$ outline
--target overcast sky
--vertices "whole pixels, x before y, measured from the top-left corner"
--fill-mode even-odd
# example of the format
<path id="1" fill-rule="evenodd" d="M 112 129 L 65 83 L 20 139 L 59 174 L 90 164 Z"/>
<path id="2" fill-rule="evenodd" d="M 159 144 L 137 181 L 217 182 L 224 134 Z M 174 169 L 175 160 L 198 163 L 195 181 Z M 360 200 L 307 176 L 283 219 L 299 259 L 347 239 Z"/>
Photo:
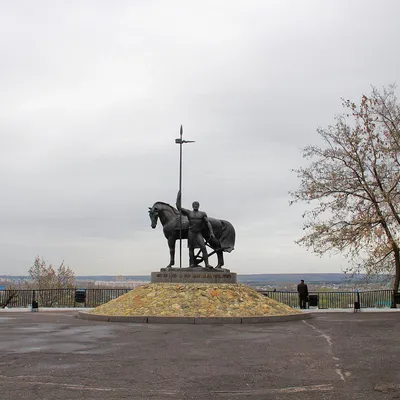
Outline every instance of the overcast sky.
<path id="1" fill-rule="evenodd" d="M 178 188 L 179 148 L 174 142 L 183 123 L 185 139 L 197 141 L 184 147 L 183 205 L 189 208 L 194 199 L 209 216 L 228 220 L 235 226 L 237 237 L 235 251 L 225 256 L 227 268 L 240 273 L 340 272 L 347 262 L 340 257 L 316 257 L 293 242 L 302 235 L 302 205 L 290 207 L 288 192 L 300 184 L 291 169 L 303 165 L 300 148 L 319 141 L 315 128 L 332 123 L 335 114 L 341 110 L 341 97 L 357 100 L 374 85 L 380 87 L 399 80 L 400 3 L 396 0 L 234 1 L 56 1 L 0 1 L 0 248 L 0 274 L 26 274 L 37 253 L 54 266 L 64 260 L 78 275 L 107 274 L 135 275 L 148 274 L 168 264 L 169 254 L 161 226 L 151 230 L 148 209 L 158 200 L 174 204 Z M 184 247 L 184 265 L 187 258 L 186 241 Z"/>

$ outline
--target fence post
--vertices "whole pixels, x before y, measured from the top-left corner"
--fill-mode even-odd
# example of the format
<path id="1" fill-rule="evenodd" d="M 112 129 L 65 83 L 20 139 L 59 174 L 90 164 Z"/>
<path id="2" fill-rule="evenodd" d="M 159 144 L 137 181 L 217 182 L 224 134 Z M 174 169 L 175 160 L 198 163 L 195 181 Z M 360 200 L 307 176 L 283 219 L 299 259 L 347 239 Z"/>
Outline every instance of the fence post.
<path id="1" fill-rule="evenodd" d="M 32 292 L 32 293 L 31 311 L 34 312 L 35 312 L 39 311 L 38 304 L 38 303 L 35 298 L 36 297 L 36 293 L 34 289 Z"/>
<path id="2" fill-rule="evenodd" d="M 390 309 L 391 308 L 397 308 L 396 301 L 395 303 L 395 298 L 396 290 L 393 289 L 392 297 L 392 301 Z"/>
<path id="3" fill-rule="evenodd" d="M 357 288 L 356 290 L 356 301 L 354 303 L 354 312 L 357 312 L 361 310 L 360 295 L 360 294 Z"/>

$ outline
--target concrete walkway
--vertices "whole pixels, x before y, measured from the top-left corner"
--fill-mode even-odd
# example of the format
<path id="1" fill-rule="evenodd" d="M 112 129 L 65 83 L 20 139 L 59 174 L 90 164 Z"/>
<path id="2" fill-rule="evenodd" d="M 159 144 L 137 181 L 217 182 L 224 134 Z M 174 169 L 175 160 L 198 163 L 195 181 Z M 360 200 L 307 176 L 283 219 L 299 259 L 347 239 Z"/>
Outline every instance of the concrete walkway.
<path id="1" fill-rule="evenodd" d="M 80 320 L 75 311 L 53 310 L 35 313 L 6 311 L 0 315 L 0 399 L 11 400 L 77 399 L 95 400 L 146 399 L 157 400 L 180 399 L 194 400 L 243 399 L 343 400 L 358 399 L 375 400 L 400 398 L 400 348 L 399 344 L 400 316 L 393 312 L 327 313 L 317 312 L 311 320 L 252 325 L 167 325 L 116 323 Z"/>

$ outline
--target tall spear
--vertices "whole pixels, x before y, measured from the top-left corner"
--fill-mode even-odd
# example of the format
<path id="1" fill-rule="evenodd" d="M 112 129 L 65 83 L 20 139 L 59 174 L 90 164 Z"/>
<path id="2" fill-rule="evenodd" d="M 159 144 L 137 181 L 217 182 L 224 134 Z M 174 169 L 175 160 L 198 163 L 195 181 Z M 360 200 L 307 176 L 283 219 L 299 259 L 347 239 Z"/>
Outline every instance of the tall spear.
<path id="1" fill-rule="evenodd" d="M 182 139 L 183 135 L 183 128 L 181 124 L 180 131 L 180 138 L 176 139 L 175 138 L 175 143 L 180 145 L 180 160 L 179 181 L 179 191 L 181 195 L 181 200 L 182 198 L 182 144 L 187 143 L 194 143 L 194 141 L 186 141 Z M 180 214 L 179 218 L 180 224 L 179 230 L 180 238 L 180 268 L 182 268 L 182 215 L 181 210 L 179 210 Z"/>

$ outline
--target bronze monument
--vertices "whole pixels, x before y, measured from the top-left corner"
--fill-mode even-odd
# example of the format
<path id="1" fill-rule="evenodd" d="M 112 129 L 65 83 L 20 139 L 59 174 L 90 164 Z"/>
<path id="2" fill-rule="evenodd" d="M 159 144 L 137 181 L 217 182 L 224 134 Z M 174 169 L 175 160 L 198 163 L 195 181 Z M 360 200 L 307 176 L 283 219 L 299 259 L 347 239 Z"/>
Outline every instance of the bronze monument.
<path id="1" fill-rule="evenodd" d="M 189 255 L 189 268 L 199 267 L 200 262 L 205 261 L 206 268 L 216 270 L 221 270 L 224 265 L 224 261 L 223 252 L 230 252 L 234 249 L 235 241 L 235 231 L 233 225 L 228 221 L 207 217 L 207 214 L 199 211 L 195 203 L 197 210 L 190 211 L 181 208 L 182 216 L 178 210 L 169 204 L 162 202 L 157 202 L 151 207 L 149 207 L 149 213 L 152 229 L 157 227 L 158 218 L 163 226 L 163 232 L 168 242 L 170 253 L 170 261 L 166 268 L 171 268 L 175 263 L 175 246 L 176 242 L 180 237 L 180 225 L 182 225 L 182 239 L 188 239 Z M 214 269 L 208 264 L 208 257 L 214 254 L 217 254 L 218 264 Z M 195 248 L 200 248 L 201 255 L 195 253 Z M 207 253 L 206 245 L 212 249 L 211 253 Z M 181 204 L 177 204 L 178 209 Z"/>
<path id="2" fill-rule="evenodd" d="M 164 235 L 167 239 L 170 252 L 170 261 L 166 268 L 170 270 L 175 263 L 175 243 L 178 238 L 180 242 L 180 269 L 182 266 L 182 239 L 188 239 L 189 257 L 189 269 L 192 270 L 198 268 L 202 270 L 230 272 L 223 268 L 224 264 L 223 252 L 230 252 L 234 249 L 235 239 L 235 230 L 230 222 L 213 218 L 209 218 L 205 212 L 199 210 L 199 201 L 192 202 L 193 210 L 189 210 L 181 207 L 182 173 L 182 144 L 195 142 L 183 140 L 183 128 L 181 125 L 180 132 L 180 138 L 176 139 L 174 143 L 179 144 L 180 148 L 179 190 L 176 202 L 177 209 L 164 202 L 157 202 L 151 207 L 149 207 L 149 214 L 152 228 L 156 227 L 159 218 L 163 226 Z M 209 263 L 209 256 L 217 254 L 218 263 L 214 269 Z M 207 253 L 207 246 L 212 249 L 211 253 Z M 202 261 L 205 265 L 204 268 L 199 265 Z M 195 254 L 196 249 L 200 250 Z"/>

